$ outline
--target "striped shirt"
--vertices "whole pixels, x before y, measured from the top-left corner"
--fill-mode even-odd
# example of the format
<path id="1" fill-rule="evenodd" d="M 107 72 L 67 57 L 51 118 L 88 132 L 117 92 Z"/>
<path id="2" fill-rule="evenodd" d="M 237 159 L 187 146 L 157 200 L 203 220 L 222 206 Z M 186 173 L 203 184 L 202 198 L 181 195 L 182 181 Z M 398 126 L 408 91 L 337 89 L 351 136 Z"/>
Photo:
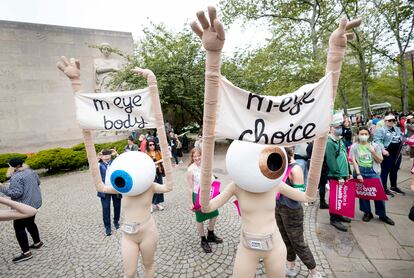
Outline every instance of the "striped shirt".
<path id="1" fill-rule="evenodd" d="M 5 188 L 0 188 L 0 192 L 8 196 L 13 200 L 33 207 L 37 209 L 41 207 L 42 201 L 39 176 L 31 169 L 24 169 L 13 174 L 10 179 L 10 183 L 9 187 Z"/>

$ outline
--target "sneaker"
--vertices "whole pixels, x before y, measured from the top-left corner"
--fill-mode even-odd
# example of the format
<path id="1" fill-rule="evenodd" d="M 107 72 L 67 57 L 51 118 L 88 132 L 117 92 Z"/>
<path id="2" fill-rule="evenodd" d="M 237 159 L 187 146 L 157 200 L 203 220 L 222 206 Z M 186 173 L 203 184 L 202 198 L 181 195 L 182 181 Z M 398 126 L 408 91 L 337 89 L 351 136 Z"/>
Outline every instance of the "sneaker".
<path id="1" fill-rule="evenodd" d="M 294 268 L 292 268 L 286 267 L 285 274 L 286 276 L 291 277 L 295 277 L 298 273 L 296 269 Z"/>
<path id="2" fill-rule="evenodd" d="M 110 228 L 106 228 L 105 231 L 106 236 L 111 236 L 112 234 L 111 229 Z"/>
<path id="3" fill-rule="evenodd" d="M 12 260 L 13 263 L 17 263 L 31 259 L 33 256 L 31 252 L 29 251 L 30 252 L 23 253 L 20 255 L 16 257 Z"/>
<path id="4" fill-rule="evenodd" d="M 405 196 L 405 192 L 401 190 L 397 187 L 391 187 L 390 190 L 396 193 L 398 193 L 404 196 Z"/>
<path id="5" fill-rule="evenodd" d="M 212 250 L 208 242 L 206 241 L 201 241 L 201 246 L 204 252 L 207 253 L 211 253 L 212 251 Z"/>
<path id="6" fill-rule="evenodd" d="M 394 197 L 394 194 L 388 189 L 385 190 L 386 195 L 389 195 L 390 197 Z"/>
<path id="7" fill-rule="evenodd" d="M 380 220 L 385 223 L 389 225 L 395 226 L 393 225 L 395 225 L 394 221 L 387 216 L 383 216 L 379 217 Z"/>
<path id="8" fill-rule="evenodd" d="M 308 277 L 309 278 L 322 278 L 321 274 L 318 272 L 317 272 L 314 274 L 310 273 Z"/>
<path id="9" fill-rule="evenodd" d="M 43 246 L 43 242 L 41 240 L 39 243 L 33 244 L 28 247 L 31 249 L 39 249 Z"/>
<path id="10" fill-rule="evenodd" d="M 337 229 L 343 232 L 347 232 L 347 227 L 346 227 L 339 221 L 332 221 L 331 219 L 330 224 L 333 226 Z"/>
<path id="11" fill-rule="evenodd" d="M 373 215 L 370 211 L 370 213 L 364 213 L 364 215 L 362 219 L 362 221 L 367 222 L 369 222 L 372 218 L 373 220 Z"/>
<path id="12" fill-rule="evenodd" d="M 351 219 L 343 216 L 342 215 L 338 215 L 338 219 L 340 222 L 351 223 Z"/>
<path id="13" fill-rule="evenodd" d="M 158 204 L 156 205 L 155 205 L 158 210 L 163 211 L 164 209 L 164 207 L 162 205 Z"/>
<path id="14" fill-rule="evenodd" d="M 114 223 L 114 226 L 117 231 L 120 227 L 120 224 L 118 223 Z"/>
<path id="15" fill-rule="evenodd" d="M 329 209 L 329 205 L 325 202 L 321 202 L 323 203 L 320 203 L 319 208 L 322 209 Z"/>
<path id="16" fill-rule="evenodd" d="M 179 164 L 183 164 L 183 161 L 181 160 L 180 159 Z"/>

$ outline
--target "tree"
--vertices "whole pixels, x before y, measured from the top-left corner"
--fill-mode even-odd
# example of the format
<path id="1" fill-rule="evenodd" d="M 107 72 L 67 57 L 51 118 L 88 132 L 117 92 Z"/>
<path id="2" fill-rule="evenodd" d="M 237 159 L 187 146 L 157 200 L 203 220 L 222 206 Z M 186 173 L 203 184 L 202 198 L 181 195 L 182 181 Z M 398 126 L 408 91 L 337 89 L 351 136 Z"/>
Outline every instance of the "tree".
<path id="1" fill-rule="evenodd" d="M 363 16 L 363 25 L 359 28 L 353 30 L 356 39 L 348 44 L 351 46 L 351 53 L 355 59 L 360 69 L 361 93 L 363 116 L 364 120 L 368 119 L 370 115 L 369 86 L 369 82 L 377 64 L 380 63 L 377 53 L 375 50 L 384 31 L 384 26 L 382 21 L 378 19 L 378 13 L 377 11 L 370 1 L 360 0 L 339 0 L 343 10 L 348 19 L 355 18 L 359 16 Z"/>
<path id="2" fill-rule="evenodd" d="M 170 32 L 162 25 L 152 25 L 151 28 L 144 28 L 145 37 L 137 43 L 135 54 L 130 60 L 130 64 L 125 69 L 118 73 L 112 83 L 116 86 L 122 83 L 124 88 L 129 89 L 134 89 L 147 86 L 144 79 L 137 76 L 130 71 L 134 67 L 148 68 L 153 71 L 157 78 L 161 102 L 165 114 L 169 113 L 173 114 L 176 126 L 182 126 L 192 122 L 196 122 L 201 126 L 203 119 L 202 113 L 203 109 L 205 55 L 201 50 L 201 46 L 198 39 L 195 39 L 193 33 L 188 30 L 181 31 L 176 34 Z"/>
<path id="3" fill-rule="evenodd" d="M 398 47 L 398 52 L 397 56 L 388 54 L 392 51 L 387 51 L 384 49 L 377 48 L 377 51 L 388 58 L 399 66 L 401 70 L 403 93 L 403 112 L 408 113 L 408 77 L 407 68 L 404 55 L 407 48 L 413 37 L 414 17 L 414 1 L 388 0 L 373 0 L 374 4 L 386 22 L 388 31 L 394 39 L 394 45 Z"/>

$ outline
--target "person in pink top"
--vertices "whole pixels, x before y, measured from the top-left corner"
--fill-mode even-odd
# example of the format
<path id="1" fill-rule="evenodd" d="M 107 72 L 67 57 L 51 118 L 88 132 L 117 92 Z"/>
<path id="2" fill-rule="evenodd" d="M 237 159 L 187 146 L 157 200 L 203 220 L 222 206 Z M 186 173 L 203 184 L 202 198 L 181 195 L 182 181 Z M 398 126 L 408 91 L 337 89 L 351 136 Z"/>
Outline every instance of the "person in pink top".
<path id="1" fill-rule="evenodd" d="M 139 138 L 140 142 L 140 151 L 145 153 L 147 149 L 147 140 L 144 134 L 141 134 Z"/>

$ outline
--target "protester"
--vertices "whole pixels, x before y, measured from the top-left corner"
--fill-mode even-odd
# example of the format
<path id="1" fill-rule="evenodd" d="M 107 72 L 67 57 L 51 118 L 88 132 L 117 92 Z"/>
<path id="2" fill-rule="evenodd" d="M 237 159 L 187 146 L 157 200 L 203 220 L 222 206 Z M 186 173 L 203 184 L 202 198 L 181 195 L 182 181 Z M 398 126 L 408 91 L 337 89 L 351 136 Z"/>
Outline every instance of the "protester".
<path id="1" fill-rule="evenodd" d="M 164 174 L 163 161 L 161 152 L 159 148 L 153 139 L 149 139 L 151 140 L 148 140 L 147 149 L 146 153 L 152 158 L 155 164 L 156 168 L 156 174 L 154 182 L 158 183 L 159 184 L 163 184 L 163 178 Z M 151 211 L 152 212 L 156 209 L 161 211 L 165 208 L 160 204 L 164 202 L 164 194 L 162 193 L 154 193 L 152 200 L 152 204 Z"/>
<path id="2" fill-rule="evenodd" d="M 125 152 L 132 151 L 137 151 L 139 150 L 138 146 L 134 143 L 134 138 L 131 136 L 129 136 L 127 140 L 128 142 L 126 146 L 125 145 L 124 150 Z"/>
<path id="3" fill-rule="evenodd" d="M 143 134 L 142 133 L 139 137 L 140 144 L 139 149 L 140 151 L 145 153 L 147 149 L 147 139 L 145 135 Z"/>
<path id="4" fill-rule="evenodd" d="M 176 136 L 172 130 L 169 134 L 168 140 L 170 149 L 171 150 L 171 154 L 175 162 L 174 167 L 178 167 L 179 165 L 178 157 L 177 152 L 177 146 L 178 144 Z"/>
<path id="5" fill-rule="evenodd" d="M 390 190 L 394 192 L 400 194 L 405 195 L 405 193 L 397 187 L 397 181 L 398 171 L 400 167 L 401 163 L 402 155 L 401 153 L 403 141 L 403 136 L 399 128 L 395 126 L 396 119 L 395 119 L 394 115 L 390 114 L 384 118 L 385 125 L 382 127 L 377 127 L 376 131 L 374 135 L 374 142 L 380 145 L 382 152 L 384 158 L 381 164 L 381 180 L 385 191 L 387 195 L 394 196 L 394 195 Z M 391 186 L 389 191 L 387 188 L 388 175 L 390 180 Z"/>
<path id="6" fill-rule="evenodd" d="M 305 243 L 303 233 L 303 223 L 304 215 L 301 203 L 293 200 L 281 194 L 276 203 L 275 215 L 278 227 L 287 249 L 287 263 L 286 276 L 292 277 L 298 275 L 295 266 L 296 254 L 306 266 L 310 272 L 309 278 L 320 278 L 321 274 L 316 269 L 316 263 L 312 254 L 307 244 Z M 294 148 L 286 148 L 286 150 L 288 161 L 288 169 L 286 173 L 286 178 L 285 183 L 290 186 L 304 191 L 304 177 L 302 169 L 299 164 L 297 164 L 294 158 Z"/>
<path id="7" fill-rule="evenodd" d="M 352 145 L 352 135 L 351 124 L 348 118 L 346 118 L 343 123 L 343 129 L 342 136 L 345 146 L 348 152 L 350 146 Z"/>
<path id="8" fill-rule="evenodd" d="M 195 213 L 197 224 L 197 228 L 199 235 L 201 239 L 201 247 L 205 253 L 211 253 L 212 251 L 211 247 L 209 242 L 220 243 L 224 241 L 215 235 L 214 230 L 215 225 L 217 218 L 219 214 L 218 210 L 207 213 L 203 213 L 196 211 Z M 201 169 L 201 150 L 197 148 L 193 148 L 190 153 L 190 161 L 189 166 L 187 172 L 186 179 L 188 187 L 188 192 L 190 203 L 189 205 L 191 210 L 193 209 L 198 193 L 200 187 Z M 209 220 L 207 231 L 208 231 L 207 237 L 205 236 L 204 225 L 203 221 Z"/>
<path id="9" fill-rule="evenodd" d="M 294 151 L 294 159 L 296 162 L 302 169 L 304 177 L 304 182 L 306 188 L 307 175 L 308 173 L 308 165 L 307 167 L 308 156 L 306 150 L 308 143 L 304 142 L 305 143 L 301 143 L 295 146 Z"/>
<path id="10" fill-rule="evenodd" d="M 407 116 L 406 129 L 406 138 L 408 139 L 412 136 L 414 135 L 414 119 L 413 115 L 409 115 Z M 413 159 L 414 157 L 414 145 L 410 145 L 409 147 L 408 145 L 409 151 L 410 159 Z"/>
<path id="11" fill-rule="evenodd" d="M 339 118 L 334 115 L 334 120 L 331 126 L 330 133 L 328 137 L 327 142 L 325 154 L 326 163 L 328 170 L 327 175 L 328 179 L 336 180 L 342 183 L 351 177 L 351 173 L 350 166 L 348 162 L 347 151 L 345 146 L 343 142 L 340 137 L 343 133 L 342 128 L 342 122 Z M 340 231 L 346 232 L 347 228 L 341 222 L 351 223 L 351 219 L 344 217 L 341 215 L 330 213 L 330 224 Z"/>
<path id="12" fill-rule="evenodd" d="M 350 153 L 352 158 L 354 169 L 354 178 L 357 178 L 359 182 L 363 182 L 364 179 L 375 178 L 381 179 L 379 175 L 381 170 L 380 162 L 381 164 L 383 158 L 380 146 L 377 144 L 368 142 L 370 135 L 368 128 L 363 126 L 359 128 L 358 133 L 357 142 L 352 145 Z M 379 200 L 374 200 L 375 208 L 375 212 L 379 217 L 380 220 L 390 225 L 394 225 L 394 221 L 389 218 L 386 214 L 385 201 Z M 370 200 L 363 199 L 359 198 L 360 210 L 364 212 L 363 221 L 368 222 L 373 218 L 373 214 L 371 212 Z"/>
<path id="13" fill-rule="evenodd" d="M 23 162 L 22 158 L 12 158 L 9 162 L 10 183 L 9 187 L 4 187 L 0 188 L 0 192 L 10 197 L 14 201 L 33 207 L 35 209 L 39 209 L 42 204 L 42 200 L 39 176 Z M 35 215 L 25 218 L 13 220 L 13 224 L 17 240 L 22 251 L 22 254 L 16 257 L 12 261 L 15 263 L 21 262 L 32 258 L 32 254 L 29 248 L 38 249 L 42 247 L 43 243 L 40 239 L 39 231 L 35 221 Z M 30 234 L 34 242 L 30 247 L 27 235 L 26 229 Z"/>
<path id="14" fill-rule="evenodd" d="M 101 202 L 102 206 L 103 220 L 105 231 L 106 236 L 110 236 L 112 234 L 111 223 L 111 208 L 110 210 L 111 198 L 113 203 L 114 215 L 113 222 L 115 229 L 119 229 L 120 227 L 119 221 L 120 219 L 121 201 L 122 195 L 118 194 L 112 194 L 100 192 L 97 192 L 97 196 L 100 197 Z M 118 155 L 116 151 L 112 150 L 105 149 L 100 153 L 98 155 L 99 160 L 100 158 L 99 165 L 100 172 L 101 178 L 103 183 L 105 183 L 107 173 L 112 162 L 112 155 Z"/>

